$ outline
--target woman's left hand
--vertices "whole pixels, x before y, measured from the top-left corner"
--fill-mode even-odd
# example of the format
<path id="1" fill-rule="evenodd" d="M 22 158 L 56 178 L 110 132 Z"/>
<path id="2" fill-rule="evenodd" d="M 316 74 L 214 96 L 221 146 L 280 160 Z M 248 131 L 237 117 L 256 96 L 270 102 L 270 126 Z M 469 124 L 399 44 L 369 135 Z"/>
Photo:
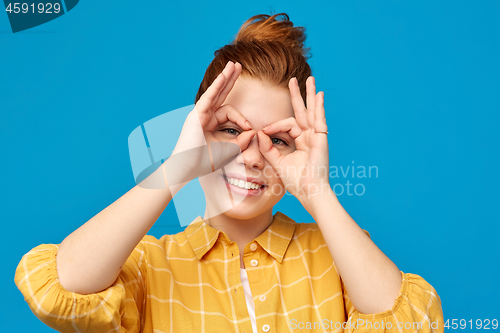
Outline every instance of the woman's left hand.
<path id="1" fill-rule="evenodd" d="M 324 92 L 316 93 L 314 77 L 310 76 L 306 82 L 307 100 L 307 109 L 304 103 L 296 78 L 292 78 L 289 83 L 289 87 L 295 116 L 278 121 L 263 128 L 263 130 L 257 132 L 260 151 L 275 170 L 281 179 L 286 190 L 295 196 L 304 206 L 309 203 L 314 196 L 320 194 L 329 194 L 333 193 L 329 183 L 329 155 L 327 135 L 327 128 L 324 105 Z M 283 156 L 278 149 L 274 147 L 269 136 L 278 132 L 287 132 L 295 141 L 296 151 Z"/>

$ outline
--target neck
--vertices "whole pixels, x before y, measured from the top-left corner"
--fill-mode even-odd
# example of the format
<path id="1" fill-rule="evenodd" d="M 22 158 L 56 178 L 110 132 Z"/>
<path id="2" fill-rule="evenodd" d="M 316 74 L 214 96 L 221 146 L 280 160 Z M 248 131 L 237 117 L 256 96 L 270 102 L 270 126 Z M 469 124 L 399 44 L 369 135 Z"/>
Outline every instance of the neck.
<path id="1" fill-rule="evenodd" d="M 232 242 L 237 243 L 240 254 L 240 265 L 244 269 L 243 258 L 244 247 L 265 231 L 272 222 L 273 218 L 272 212 L 272 208 L 265 212 L 257 216 L 247 219 L 234 218 L 225 214 L 221 214 L 208 218 L 205 217 L 210 216 L 210 208 L 207 206 L 204 219 L 206 223 L 216 229 L 224 232 Z"/>

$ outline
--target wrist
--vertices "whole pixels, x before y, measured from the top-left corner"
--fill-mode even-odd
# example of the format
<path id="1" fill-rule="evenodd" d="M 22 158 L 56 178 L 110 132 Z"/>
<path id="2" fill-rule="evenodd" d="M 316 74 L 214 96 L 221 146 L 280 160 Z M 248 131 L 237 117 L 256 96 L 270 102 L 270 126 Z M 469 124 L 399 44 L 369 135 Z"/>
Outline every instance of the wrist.
<path id="1" fill-rule="evenodd" d="M 304 198 L 300 200 L 305 209 L 311 214 L 314 218 L 322 208 L 331 206 L 333 204 L 338 203 L 338 199 L 336 195 L 332 189 L 329 187 L 317 193 L 308 195 Z"/>

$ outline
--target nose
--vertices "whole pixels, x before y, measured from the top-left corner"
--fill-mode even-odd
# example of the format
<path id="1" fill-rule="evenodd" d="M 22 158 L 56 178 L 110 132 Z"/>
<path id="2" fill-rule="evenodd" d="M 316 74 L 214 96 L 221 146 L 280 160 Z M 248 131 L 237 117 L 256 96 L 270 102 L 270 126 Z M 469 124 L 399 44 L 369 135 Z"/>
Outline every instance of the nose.
<path id="1" fill-rule="evenodd" d="M 236 158 L 236 162 L 242 164 L 251 169 L 262 169 L 265 163 L 264 158 L 260 151 L 257 136 L 254 136 L 250 141 L 246 149 L 244 149 L 240 155 Z"/>

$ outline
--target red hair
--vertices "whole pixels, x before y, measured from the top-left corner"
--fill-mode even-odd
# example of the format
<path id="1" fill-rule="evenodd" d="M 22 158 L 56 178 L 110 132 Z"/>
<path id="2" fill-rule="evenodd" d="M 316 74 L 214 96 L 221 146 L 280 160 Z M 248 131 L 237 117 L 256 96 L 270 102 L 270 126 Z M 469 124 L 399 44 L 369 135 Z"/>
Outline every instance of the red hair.
<path id="1" fill-rule="evenodd" d="M 214 58 L 208 67 L 195 98 L 195 104 L 210 85 L 223 70 L 228 61 L 239 62 L 242 66 L 241 76 L 248 76 L 288 89 L 289 80 L 293 77 L 297 78 L 303 100 L 306 104 L 306 80 L 312 74 L 311 69 L 307 61 L 310 48 L 304 48 L 304 43 L 306 36 L 304 27 L 294 27 L 286 13 L 279 13 L 271 16 L 266 14 L 255 15 L 246 21 L 240 28 L 233 42 L 215 51 Z"/>

